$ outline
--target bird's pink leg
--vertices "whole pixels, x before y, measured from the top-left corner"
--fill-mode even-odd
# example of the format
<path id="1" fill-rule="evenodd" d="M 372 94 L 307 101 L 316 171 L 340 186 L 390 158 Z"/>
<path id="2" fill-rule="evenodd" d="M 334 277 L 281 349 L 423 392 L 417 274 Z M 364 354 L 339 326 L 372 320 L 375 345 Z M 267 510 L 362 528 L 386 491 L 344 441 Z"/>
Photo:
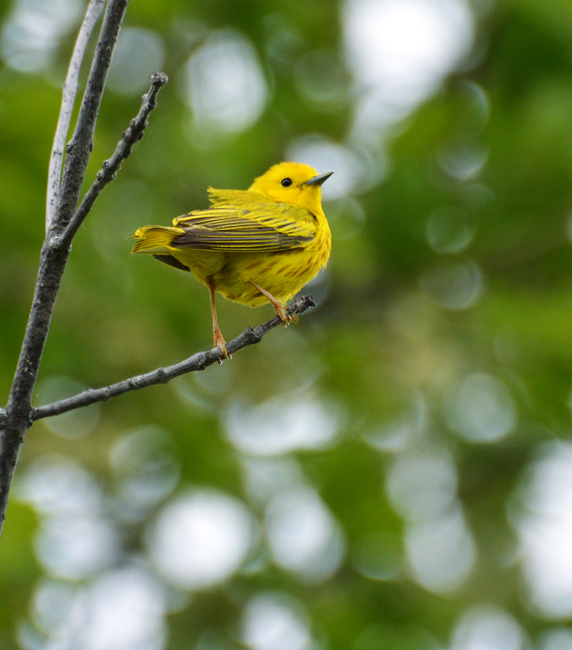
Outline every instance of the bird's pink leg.
<path id="1" fill-rule="evenodd" d="M 209 290 L 213 327 L 213 335 L 214 345 L 220 349 L 223 356 L 223 358 L 230 359 L 231 355 L 227 353 L 226 343 L 218 324 L 218 320 L 216 308 L 215 291 L 215 287 L 213 281 L 208 281 L 207 285 Z M 218 362 L 222 364 L 222 359 Z"/>
<path id="2" fill-rule="evenodd" d="M 284 304 L 275 298 L 267 291 L 257 284 L 251 280 L 249 282 L 261 293 L 266 297 L 273 306 L 277 314 L 281 320 L 284 327 L 286 327 L 292 322 L 296 323 L 298 320 L 296 316 L 291 316 L 286 313 L 286 309 Z"/>

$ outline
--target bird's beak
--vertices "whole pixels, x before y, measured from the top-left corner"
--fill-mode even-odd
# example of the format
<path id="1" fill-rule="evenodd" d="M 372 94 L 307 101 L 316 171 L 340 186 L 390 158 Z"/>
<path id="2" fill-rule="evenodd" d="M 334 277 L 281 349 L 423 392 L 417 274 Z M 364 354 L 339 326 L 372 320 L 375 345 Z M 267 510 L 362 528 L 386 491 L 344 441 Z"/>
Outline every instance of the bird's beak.
<path id="1" fill-rule="evenodd" d="M 330 172 L 326 172 L 311 178 L 302 185 L 315 186 L 320 186 L 335 172 L 331 171 Z"/>

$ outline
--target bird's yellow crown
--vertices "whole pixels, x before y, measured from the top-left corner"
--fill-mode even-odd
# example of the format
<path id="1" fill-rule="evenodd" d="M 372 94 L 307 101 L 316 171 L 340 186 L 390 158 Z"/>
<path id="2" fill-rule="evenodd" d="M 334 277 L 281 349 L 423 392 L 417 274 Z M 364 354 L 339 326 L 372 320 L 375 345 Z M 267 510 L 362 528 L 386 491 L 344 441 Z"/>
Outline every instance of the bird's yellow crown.
<path id="1" fill-rule="evenodd" d="M 295 162 L 281 162 L 271 167 L 267 172 L 255 179 L 248 191 L 259 193 L 277 202 L 303 207 L 313 213 L 321 212 L 321 182 L 311 183 L 313 179 L 319 178 L 316 170 L 309 165 Z"/>

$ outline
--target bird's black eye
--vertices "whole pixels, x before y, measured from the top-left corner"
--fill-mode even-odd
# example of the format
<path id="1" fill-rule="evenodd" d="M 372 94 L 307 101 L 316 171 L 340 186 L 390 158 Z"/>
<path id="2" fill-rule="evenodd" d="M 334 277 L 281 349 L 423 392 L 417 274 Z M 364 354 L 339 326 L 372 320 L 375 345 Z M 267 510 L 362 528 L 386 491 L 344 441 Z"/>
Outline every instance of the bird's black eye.
<path id="1" fill-rule="evenodd" d="M 288 187 L 292 185 L 292 180 L 289 178 L 285 178 L 281 181 L 281 185 L 284 187 Z"/>

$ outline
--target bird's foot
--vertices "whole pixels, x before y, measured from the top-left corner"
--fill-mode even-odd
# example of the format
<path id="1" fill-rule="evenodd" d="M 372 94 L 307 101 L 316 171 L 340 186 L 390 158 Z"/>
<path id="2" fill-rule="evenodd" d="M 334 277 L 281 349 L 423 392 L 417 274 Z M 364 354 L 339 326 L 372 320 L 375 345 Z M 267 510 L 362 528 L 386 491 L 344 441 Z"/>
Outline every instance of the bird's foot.
<path id="1" fill-rule="evenodd" d="M 285 306 L 277 301 L 273 303 L 276 313 L 282 322 L 283 327 L 288 327 L 292 321 L 292 317 L 287 314 Z"/>
<path id="2" fill-rule="evenodd" d="M 233 357 L 227 352 L 226 342 L 222 335 L 223 334 L 219 330 L 214 332 L 214 343 L 215 347 L 218 347 L 221 352 L 221 357 L 218 361 L 218 365 L 222 365 L 225 359 L 230 359 Z"/>
<path id="3" fill-rule="evenodd" d="M 282 322 L 283 327 L 288 327 L 292 323 L 296 324 L 298 321 L 298 316 L 289 314 L 287 312 L 285 305 L 277 301 L 273 305 L 278 316 Z"/>

